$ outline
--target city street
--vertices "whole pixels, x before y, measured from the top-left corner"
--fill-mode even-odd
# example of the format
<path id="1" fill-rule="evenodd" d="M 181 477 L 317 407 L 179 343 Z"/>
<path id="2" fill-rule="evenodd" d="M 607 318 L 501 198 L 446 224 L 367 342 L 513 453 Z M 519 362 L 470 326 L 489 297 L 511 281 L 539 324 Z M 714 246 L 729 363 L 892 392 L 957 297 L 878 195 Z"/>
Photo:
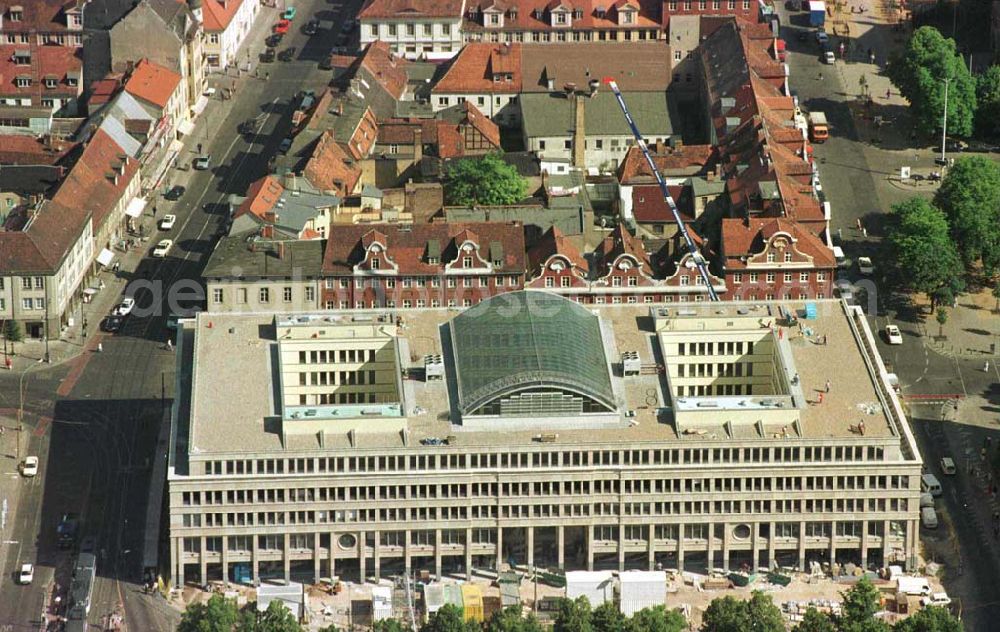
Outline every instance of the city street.
<path id="1" fill-rule="evenodd" d="M 179 219 L 169 235 L 176 244 L 166 259 L 141 258 L 132 270 L 131 256 L 123 255 L 124 294 L 136 297 L 137 309 L 117 335 L 99 334 L 93 322 L 90 340 L 80 356 L 61 365 L 32 367 L 25 385 L 23 437 L 31 442 L 21 448 L 42 457 L 39 477 L 20 480 L 13 457 L 5 460 L 0 491 L 14 502 L 0 553 L 4 571 L 0 586 L 0 630 L 39 630 L 44 602 L 53 580 L 65 585 L 73 554 L 56 549 L 55 528 L 61 514 L 72 511 L 82 516 L 82 536 L 97 537 L 98 577 L 89 619 L 92 625 L 106 625 L 109 614 L 125 612 L 125 624 L 134 631 L 172 630 L 180 615 L 161 597 L 142 594 L 142 551 L 153 451 L 162 424 L 167 423 L 173 382 L 173 353 L 164 346 L 171 333 L 165 326 L 171 310 L 164 299 L 183 280 L 190 295 L 179 303 L 179 309 L 203 306 L 199 281 L 201 270 L 227 220 L 227 196 L 245 192 L 248 184 L 266 173 L 269 160 L 289 130 L 290 104 L 301 89 L 323 90 L 331 74 L 318 69 L 318 62 L 329 51 L 341 20 L 309 39 L 298 28 L 320 9 L 332 17 L 323 0 L 298 3 L 299 15 L 279 50 L 292 45 L 299 49 L 294 60 L 261 65 L 260 79 L 248 72 L 210 75 L 210 85 L 219 89 L 200 119 L 162 190 L 179 183 L 188 189 L 176 203 L 150 196 L 158 218 L 173 212 Z M 254 67 L 277 10 L 264 8 L 237 59 L 245 65 L 248 51 Z M 0 376 L 0 418 L 12 430 L 16 415 L 19 372 Z M 37 564 L 34 582 L 29 586 L 17 586 L 12 579 L 21 560 Z M 210 170 L 198 171 L 190 168 L 199 144 L 211 158 Z M 236 131 L 240 123 L 249 119 L 260 121 L 257 135 L 245 138 Z M 5 451 L 13 456 L 13 431 L 0 438 Z M 160 236 L 150 215 L 143 219 L 154 232 L 146 247 Z M 236 86 L 232 100 L 219 100 L 222 89 Z M 108 272 L 109 288 L 117 287 Z"/>

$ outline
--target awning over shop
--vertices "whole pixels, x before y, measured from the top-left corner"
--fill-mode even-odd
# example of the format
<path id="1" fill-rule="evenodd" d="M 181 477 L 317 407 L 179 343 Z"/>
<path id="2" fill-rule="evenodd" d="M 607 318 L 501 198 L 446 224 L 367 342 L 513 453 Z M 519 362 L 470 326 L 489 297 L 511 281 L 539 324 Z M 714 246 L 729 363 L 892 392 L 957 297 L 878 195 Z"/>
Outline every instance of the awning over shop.
<path id="1" fill-rule="evenodd" d="M 195 128 L 195 124 L 189 120 L 181 122 L 177 129 L 178 133 L 182 135 L 189 135 L 193 132 Z"/>
<path id="2" fill-rule="evenodd" d="M 205 96 L 200 96 L 195 104 L 192 109 L 192 110 L 195 115 L 199 115 L 207 107 L 209 99 Z"/>
<path id="3" fill-rule="evenodd" d="M 134 197 L 129 203 L 125 212 L 129 217 L 137 218 L 141 216 L 147 204 L 147 200 L 140 197 Z"/>
<path id="4" fill-rule="evenodd" d="M 103 266 L 107 267 L 111 264 L 114 258 L 114 255 L 112 251 L 105 248 L 101 250 L 101 251 L 97 257 L 97 262 Z"/>

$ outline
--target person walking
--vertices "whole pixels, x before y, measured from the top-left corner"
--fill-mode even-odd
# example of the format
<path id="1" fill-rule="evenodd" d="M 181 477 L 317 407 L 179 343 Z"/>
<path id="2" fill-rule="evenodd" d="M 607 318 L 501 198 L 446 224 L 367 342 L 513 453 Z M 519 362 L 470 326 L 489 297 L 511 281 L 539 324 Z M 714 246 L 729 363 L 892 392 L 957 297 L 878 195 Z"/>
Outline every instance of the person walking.
<path id="1" fill-rule="evenodd" d="M 825 392 L 828 393 L 830 392 L 831 388 L 831 381 L 829 380 L 828 379 L 825 383 Z"/>

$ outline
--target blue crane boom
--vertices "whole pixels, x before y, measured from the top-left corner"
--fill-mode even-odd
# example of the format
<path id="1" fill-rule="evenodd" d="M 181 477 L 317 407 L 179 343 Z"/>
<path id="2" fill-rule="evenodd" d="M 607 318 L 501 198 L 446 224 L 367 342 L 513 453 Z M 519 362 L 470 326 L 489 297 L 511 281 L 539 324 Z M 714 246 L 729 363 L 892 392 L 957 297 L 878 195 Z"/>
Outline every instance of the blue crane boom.
<path id="1" fill-rule="evenodd" d="M 615 80 L 611 78 L 605 78 L 604 83 L 609 85 L 621 109 L 635 139 L 658 184 L 696 267 L 712 300 L 719 301 L 719 297 L 712 284 L 706 261 L 692 240 L 675 202 L 670 194 L 666 183 L 655 164 L 646 143 L 629 111 L 622 94 Z"/>

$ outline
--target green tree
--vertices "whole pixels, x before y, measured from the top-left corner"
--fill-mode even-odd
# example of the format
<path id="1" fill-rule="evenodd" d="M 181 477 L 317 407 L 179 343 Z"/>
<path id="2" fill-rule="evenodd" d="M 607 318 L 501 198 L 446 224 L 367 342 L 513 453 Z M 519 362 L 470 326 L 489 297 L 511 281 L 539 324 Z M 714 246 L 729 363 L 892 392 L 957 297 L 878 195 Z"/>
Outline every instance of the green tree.
<path id="1" fill-rule="evenodd" d="M 506 205 L 515 203 L 523 199 L 527 191 L 527 181 L 519 175 L 514 167 L 504 162 L 498 154 L 491 154 L 478 158 L 468 158 L 457 161 L 448 168 L 444 177 L 444 193 L 447 205 Z"/>
<path id="2" fill-rule="evenodd" d="M 245 611 L 249 614 L 246 627 L 241 626 L 238 632 L 301 632 L 301 628 L 296 619 L 295 615 L 279 599 L 269 602 L 267 609 L 263 612 L 257 612 L 255 604 L 249 604 Z"/>
<path id="3" fill-rule="evenodd" d="M 931 606 L 922 609 L 893 626 L 893 632 L 963 632 L 963 626 L 961 622 L 952 616 L 948 610 L 941 607 Z"/>
<path id="4" fill-rule="evenodd" d="M 591 612 L 591 625 L 594 632 L 625 632 L 627 620 L 613 601 L 606 601 Z"/>
<path id="5" fill-rule="evenodd" d="M 954 302 L 955 296 L 950 286 L 942 286 L 933 293 L 932 300 L 932 312 L 939 306 L 946 306 L 950 305 Z"/>
<path id="6" fill-rule="evenodd" d="M 1000 66 L 994 64 L 985 72 L 977 77 L 977 97 L 976 128 L 979 133 L 993 137 L 1000 135 Z"/>
<path id="7" fill-rule="evenodd" d="M 952 280 L 960 277 L 964 271 L 954 243 L 950 237 L 947 222 L 942 212 L 925 199 L 915 197 L 893 206 L 893 212 L 890 218 L 892 225 L 888 233 L 887 243 L 890 261 L 894 261 L 897 267 L 895 271 L 899 280 L 915 290 L 930 295 L 940 287 L 951 284 Z"/>
<path id="8" fill-rule="evenodd" d="M 1000 282 L 998 282 L 993 288 L 991 292 L 993 297 L 996 298 L 995 311 L 1000 312 Z"/>
<path id="9" fill-rule="evenodd" d="M 842 594 L 843 601 L 842 608 L 842 613 L 837 620 L 839 632 L 889 632 L 889 627 L 884 621 L 874 618 L 875 613 L 881 609 L 879 592 L 869 578 L 863 576 L 855 585 Z"/>
<path id="10" fill-rule="evenodd" d="M 591 622 L 591 608 L 588 600 L 582 596 L 574 600 L 564 599 L 560 601 L 558 614 L 554 623 L 553 632 L 594 632 Z"/>
<path id="11" fill-rule="evenodd" d="M 935 317 L 939 327 L 939 338 L 943 336 L 943 326 L 947 323 L 949 315 L 947 309 L 941 308 L 937 310 Z"/>
<path id="12" fill-rule="evenodd" d="M 467 623 L 464 619 L 462 610 L 456 606 L 451 604 L 447 604 L 431 615 L 426 624 L 421 628 L 421 632 L 478 632 L 479 626 L 472 622 Z"/>
<path id="13" fill-rule="evenodd" d="M 22 342 L 24 338 L 23 330 L 20 322 L 15 320 L 10 319 L 3 322 L 3 334 L 5 339 L 11 343 L 10 350 L 12 356 L 14 353 L 14 343 Z"/>
<path id="14" fill-rule="evenodd" d="M 189 604 L 182 615 L 181 620 L 177 628 L 177 632 L 232 632 L 239 618 L 239 612 L 235 600 L 226 599 L 219 595 L 213 595 L 206 603 L 198 602 Z"/>
<path id="15" fill-rule="evenodd" d="M 966 266 L 971 265 L 981 258 L 988 273 L 1000 263 L 1000 165 L 983 156 L 966 156 L 958 159 L 945 177 L 934 199 L 935 204 L 944 212 L 960 254 Z"/>
<path id="16" fill-rule="evenodd" d="M 702 632 L 745 632 L 751 629 L 751 623 L 748 610 L 746 606 L 746 602 L 730 595 L 726 595 L 711 601 L 703 616 Z"/>
<path id="17" fill-rule="evenodd" d="M 893 58 L 888 69 L 890 79 L 904 97 L 909 101 L 916 128 L 926 134 L 941 130 L 944 109 L 945 79 L 948 79 L 947 130 L 950 135 L 967 136 L 971 135 L 976 105 L 976 84 L 961 56 L 957 53 L 954 40 L 944 38 L 936 28 L 925 25 L 914 32 L 903 51 Z"/>
<path id="18" fill-rule="evenodd" d="M 760 591 L 754 591 L 750 599 L 746 604 L 751 626 L 747 631 L 752 632 L 785 632 L 784 618 L 780 610 L 774 603 L 770 595 Z"/>
<path id="19" fill-rule="evenodd" d="M 664 606 L 660 605 L 639 610 L 628 620 L 627 632 L 681 632 L 687 628 L 687 622 L 681 614 L 674 610 L 669 610 Z"/>
<path id="20" fill-rule="evenodd" d="M 831 619 L 828 615 L 821 613 L 814 608 L 809 608 L 803 617 L 803 620 L 794 628 L 794 632 L 836 632 L 836 627 Z"/>
<path id="21" fill-rule="evenodd" d="M 342 631 L 333 624 L 324 627 L 319 630 L 319 632 L 340 632 Z M 383 622 L 376 622 L 374 628 L 375 632 L 380 632 L 379 629 L 378 624 Z"/>
<path id="22" fill-rule="evenodd" d="M 520 605 L 506 607 L 496 612 L 485 624 L 485 632 L 542 632 L 543 628 L 533 614 L 529 614 L 525 618 Z"/>
<path id="23" fill-rule="evenodd" d="M 389 618 L 377 621 L 373 624 L 373 632 L 408 632 L 409 628 L 407 628 L 398 620 Z M 332 630 L 329 632 L 339 632 L 336 630 Z"/>

